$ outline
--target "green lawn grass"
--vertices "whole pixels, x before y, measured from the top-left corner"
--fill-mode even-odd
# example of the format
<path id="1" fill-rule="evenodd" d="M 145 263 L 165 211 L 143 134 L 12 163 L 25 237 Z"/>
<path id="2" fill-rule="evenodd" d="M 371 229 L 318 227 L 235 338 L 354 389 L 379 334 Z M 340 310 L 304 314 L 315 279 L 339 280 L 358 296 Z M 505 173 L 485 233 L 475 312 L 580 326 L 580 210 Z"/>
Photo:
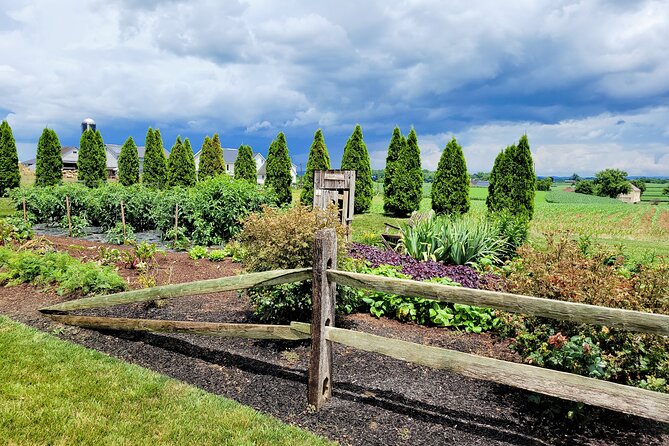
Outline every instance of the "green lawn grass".
<path id="1" fill-rule="evenodd" d="M 3 444 L 48 444 L 53 445 L 82 444 L 101 445 L 105 444 L 234 445 L 325 445 L 329 442 L 230 400 L 214 395 L 140 367 L 128 364 L 93 350 L 69 343 L 0 316 L 0 434 Z"/>

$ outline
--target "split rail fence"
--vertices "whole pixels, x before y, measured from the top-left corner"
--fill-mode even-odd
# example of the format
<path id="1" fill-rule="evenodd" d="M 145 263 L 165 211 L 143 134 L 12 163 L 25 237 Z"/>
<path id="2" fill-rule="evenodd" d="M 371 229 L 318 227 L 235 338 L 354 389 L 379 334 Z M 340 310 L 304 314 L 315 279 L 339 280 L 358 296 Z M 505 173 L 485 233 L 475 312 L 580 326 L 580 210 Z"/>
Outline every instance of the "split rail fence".
<path id="1" fill-rule="evenodd" d="M 564 399 L 588 404 L 669 423 L 669 395 L 642 389 L 534 366 L 510 362 L 334 327 L 336 284 L 402 295 L 422 297 L 441 301 L 494 308 L 510 312 L 590 324 L 596 324 L 664 336 L 669 336 L 669 316 L 665 315 L 580 304 L 506 293 L 471 289 L 349 272 L 336 270 L 336 236 L 333 230 L 326 229 L 316 233 L 314 251 L 313 268 L 268 271 L 181 284 L 168 285 L 60 303 L 40 310 L 60 323 L 95 329 L 179 333 L 259 339 L 290 340 L 312 339 L 308 379 L 308 401 L 318 409 L 332 396 L 332 383 L 333 342 L 405 361 Z M 172 298 L 309 280 L 313 282 L 313 311 L 311 324 L 293 322 L 289 325 L 244 324 L 117 318 L 76 315 L 69 311 Z"/>

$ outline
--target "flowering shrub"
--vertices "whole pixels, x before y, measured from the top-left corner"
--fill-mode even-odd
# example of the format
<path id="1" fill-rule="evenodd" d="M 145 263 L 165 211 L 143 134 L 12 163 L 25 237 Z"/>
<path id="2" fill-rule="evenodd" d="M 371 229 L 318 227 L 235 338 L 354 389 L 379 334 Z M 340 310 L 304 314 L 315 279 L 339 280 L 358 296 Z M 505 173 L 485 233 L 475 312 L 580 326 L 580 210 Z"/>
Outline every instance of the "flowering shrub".
<path id="1" fill-rule="evenodd" d="M 526 246 L 519 250 L 521 258 L 509 265 L 507 281 L 510 288 L 517 293 L 553 299 L 650 312 L 669 314 L 669 263 L 661 262 L 624 268 L 620 259 L 601 249 L 590 247 L 586 250 L 575 241 L 565 238 L 548 237 L 546 249 L 538 250 Z M 552 368 L 660 391 L 669 391 L 667 384 L 669 376 L 669 338 L 611 328 L 519 315 L 505 315 L 501 332 L 514 338 L 512 345 L 527 362 Z"/>

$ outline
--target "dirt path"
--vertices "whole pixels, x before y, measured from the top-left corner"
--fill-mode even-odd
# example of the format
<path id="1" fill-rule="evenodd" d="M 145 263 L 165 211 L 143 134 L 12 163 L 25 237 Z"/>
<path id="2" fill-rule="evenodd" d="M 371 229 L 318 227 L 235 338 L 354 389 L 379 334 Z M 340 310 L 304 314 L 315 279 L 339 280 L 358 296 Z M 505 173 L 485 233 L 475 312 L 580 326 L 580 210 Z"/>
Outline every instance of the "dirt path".
<path id="1" fill-rule="evenodd" d="M 53 293 L 45 293 L 28 286 L 0 288 L 0 313 L 61 337 L 188 382 L 211 392 L 220 394 L 344 444 L 359 445 L 451 445 L 537 445 L 554 444 L 619 445 L 669 445 L 669 436 L 664 425 L 603 410 L 580 431 L 573 430 L 574 422 L 545 418 L 529 401 L 527 392 L 426 368 L 341 346 L 335 346 L 333 399 L 318 413 L 310 411 L 306 399 L 306 372 L 309 349 L 308 342 L 294 343 L 212 338 L 199 336 L 101 332 L 59 325 L 37 312 L 37 308 L 63 300 Z M 489 335 L 476 335 L 406 324 L 359 314 L 337 319 L 338 326 L 509 360 L 518 360 L 505 343 L 496 342 Z M 133 317 L 240 322 L 253 320 L 247 299 L 230 292 L 175 299 L 159 308 L 141 304 L 95 310 L 94 314 Z M 182 254 L 170 254 L 161 261 L 161 276 L 177 282 L 235 274 L 240 267 L 229 262 L 192 261 Z M 83 257 L 94 250 L 71 248 L 71 244 L 84 245 L 70 239 L 54 240 L 56 246 L 77 252 Z M 121 271 L 133 283 L 133 270 Z"/>

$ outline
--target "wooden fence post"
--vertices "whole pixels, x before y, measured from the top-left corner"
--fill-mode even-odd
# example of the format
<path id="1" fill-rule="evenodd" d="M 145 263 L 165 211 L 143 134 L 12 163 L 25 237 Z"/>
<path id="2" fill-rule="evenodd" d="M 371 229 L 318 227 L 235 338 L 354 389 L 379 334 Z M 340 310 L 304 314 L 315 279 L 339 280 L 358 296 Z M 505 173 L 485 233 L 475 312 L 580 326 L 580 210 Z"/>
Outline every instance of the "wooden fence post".
<path id="1" fill-rule="evenodd" d="M 26 201 L 25 197 L 24 195 L 22 199 L 23 213 L 23 218 L 24 222 L 27 222 L 27 218 Z"/>
<path id="2" fill-rule="evenodd" d="M 334 326 L 336 286 L 335 282 L 329 280 L 326 273 L 327 269 L 336 267 L 337 240 L 335 230 L 330 228 L 316 231 L 313 254 L 312 314 L 311 333 L 311 349 L 308 382 L 308 403 L 318 409 L 332 396 L 332 342 L 325 339 L 325 326 Z"/>
<path id="3" fill-rule="evenodd" d="M 174 236 L 174 240 L 175 250 L 176 248 L 177 241 L 178 235 L 178 213 L 179 207 L 178 209 L 178 204 L 175 204 L 175 217 L 174 232 L 175 232 Z"/>
<path id="4" fill-rule="evenodd" d="M 66 195 L 66 206 L 67 216 L 69 231 L 69 236 L 72 237 L 72 227 L 71 218 L 70 205 L 69 196 Z"/>
<path id="5" fill-rule="evenodd" d="M 126 241 L 126 224 L 125 220 L 124 203 L 122 199 L 120 203 L 121 211 L 122 224 L 123 232 L 123 238 L 124 244 Z"/>

